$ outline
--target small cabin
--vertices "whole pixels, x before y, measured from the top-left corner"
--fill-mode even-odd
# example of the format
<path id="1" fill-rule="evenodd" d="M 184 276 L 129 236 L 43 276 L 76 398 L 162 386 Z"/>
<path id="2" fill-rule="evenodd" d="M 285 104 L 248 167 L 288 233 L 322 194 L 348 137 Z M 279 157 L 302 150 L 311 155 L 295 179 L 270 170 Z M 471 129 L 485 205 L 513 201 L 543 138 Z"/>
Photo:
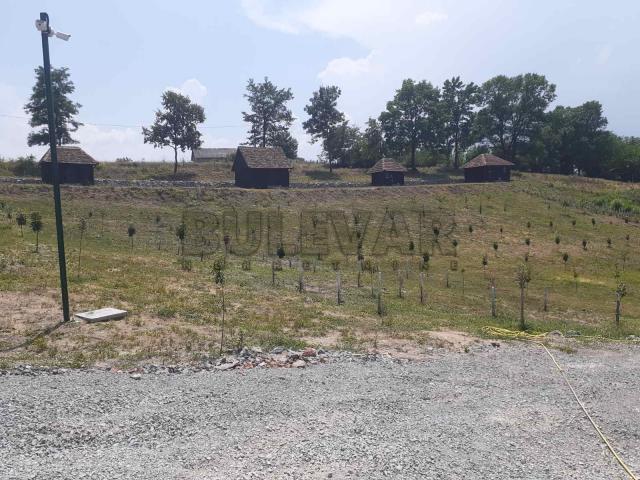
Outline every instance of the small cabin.
<path id="1" fill-rule="evenodd" d="M 235 158 L 232 166 L 232 170 L 235 174 L 235 185 L 239 187 L 248 188 L 289 187 L 289 180 L 291 164 L 281 147 L 261 147 L 241 146 L 237 148 Z"/>
<path id="2" fill-rule="evenodd" d="M 98 162 L 96 161 L 82 149 L 77 146 L 58 146 L 56 149 L 60 184 L 69 184 L 94 185 L 94 170 Z M 39 161 L 42 183 L 53 184 L 53 178 L 50 148 Z"/>
<path id="3" fill-rule="evenodd" d="M 227 159 L 233 158 L 236 152 L 236 148 L 201 148 L 192 150 L 191 161 L 197 163 L 214 163 L 218 161 L 223 161 Z"/>
<path id="4" fill-rule="evenodd" d="M 511 162 L 491 154 L 482 154 L 477 156 L 462 166 L 464 172 L 465 182 L 470 183 L 495 182 L 510 182 L 511 169 L 514 164 Z"/>
<path id="5" fill-rule="evenodd" d="M 389 158 L 381 158 L 373 167 L 369 169 L 367 173 L 371 174 L 371 185 L 376 186 L 404 185 L 404 177 L 407 169 L 394 160 Z"/>

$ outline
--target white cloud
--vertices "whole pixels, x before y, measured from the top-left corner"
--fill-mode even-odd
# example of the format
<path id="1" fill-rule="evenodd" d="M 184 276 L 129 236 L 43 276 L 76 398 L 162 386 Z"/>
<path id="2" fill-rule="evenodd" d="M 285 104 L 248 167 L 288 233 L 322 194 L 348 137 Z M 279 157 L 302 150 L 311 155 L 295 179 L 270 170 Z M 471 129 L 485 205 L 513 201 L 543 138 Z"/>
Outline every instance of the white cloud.
<path id="1" fill-rule="evenodd" d="M 317 0 L 312 3 L 306 2 L 284 3 L 271 0 L 243 0 L 242 5 L 246 16 L 257 25 L 286 33 L 297 34 L 306 31 L 314 31 L 333 37 L 351 38 L 366 47 L 373 49 L 386 41 L 390 41 L 390 36 L 408 36 L 416 29 L 448 19 L 445 12 L 425 10 L 425 2 L 421 0 L 351 0 L 347 2 L 343 0 Z"/>
<path id="2" fill-rule="evenodd" d="M 372 62 L 373 52 L 366 57 L 357 59 L 353 59 L 348 57 L 343 57 L 334 59 L 329 62 L 323 71 L 318 74 L 318 77 L 323 80 L 334 79 L 347 76 L 351 77 L 363 74 L 369 73 L 376 67 Z"/>
<path id="3" fill-rule="evenodd" d="M 204 99 L 207 94 L 207 89 L 198 79 L 193 78 L 186 80 L 178 87 L 167 87 L 166 90 L 173 91 L 187 96 L 194 102 L 201 105 L 203 103 Z"/>
<path id="4" fill-rule="evenodd" d="M 613 52 L 611 45 L 604 45 L 599 47 L 596 54 L 596 63 L 599 65 L 603 65 L 607 63 L 611 57 Z"/>
<path id="5" fill-rule="evenodd" d="M 446 13 L 438 12 L 425 11 L 418 15 L 415 20 L 418 25 L 429 25 L 446 20 L 447 20 L 448 16 Z"/>
<path id="6" fill-rule="evenodd" d="M 267 3 L 263 0 L 242 0 L 242 7 L 245 13 L 250 20 L 257 25 L 266 28 L 293 34 L 299 32 L 299 28 L 294 25 L 295 19 L 290 18 L 281 12 L 274 14 L 267 12 Z"/>

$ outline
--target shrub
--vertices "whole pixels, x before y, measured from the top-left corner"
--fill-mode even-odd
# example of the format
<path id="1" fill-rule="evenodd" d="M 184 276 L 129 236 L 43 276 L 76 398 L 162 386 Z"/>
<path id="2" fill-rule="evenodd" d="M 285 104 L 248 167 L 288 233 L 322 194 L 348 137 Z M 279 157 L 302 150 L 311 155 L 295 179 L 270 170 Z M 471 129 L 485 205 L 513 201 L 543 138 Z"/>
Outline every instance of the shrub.
<path id="1" fill-rule="evenodd" d="M 192 260 L 183 256 L 181 258 L 180 256 L 180 261 L 181 269 L 184 271 L 192 271 Z"/>
<path id="2" fill-rule="evenodd" d="M 40 175 L 40 170 L 38 165 L 35 161 L 35 157 L 32 155 L 24 157 L 19 157 L 14 163 L 12 169 L 12 173 L 17 176 L 25 176 L 36 177 Z"/>

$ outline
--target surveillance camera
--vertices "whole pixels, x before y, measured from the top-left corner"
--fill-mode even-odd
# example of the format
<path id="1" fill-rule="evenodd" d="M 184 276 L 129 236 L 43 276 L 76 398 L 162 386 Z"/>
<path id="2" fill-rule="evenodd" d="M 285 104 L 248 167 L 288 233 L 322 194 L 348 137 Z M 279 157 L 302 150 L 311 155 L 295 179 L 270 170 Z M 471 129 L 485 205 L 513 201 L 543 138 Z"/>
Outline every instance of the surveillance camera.
<path id="1" fill-rule="evenodd" d="M 71 36 L 70 34 L 66 34 L 61 32 L 55 32 L 55 36 L 60 39 L 66 41 L 68 41 Z"/>
<path id="2" fill-rule="evenodd" d="M 35 25 L 37 30 L 41 32 L 47 32 L 48 30 L 48 22 L 46 21 L 41 20 L 37 19 L 39 20 L 35 20 Z"/>

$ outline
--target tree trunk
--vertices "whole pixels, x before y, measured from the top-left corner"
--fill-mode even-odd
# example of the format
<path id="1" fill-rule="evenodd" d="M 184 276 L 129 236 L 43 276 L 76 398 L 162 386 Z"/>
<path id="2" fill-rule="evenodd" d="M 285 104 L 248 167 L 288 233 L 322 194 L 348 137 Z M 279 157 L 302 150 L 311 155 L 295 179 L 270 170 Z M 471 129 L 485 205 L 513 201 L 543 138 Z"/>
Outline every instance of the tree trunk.
<path id="1" fill-rule="evenodd" d="M 36 253 L 40 252 L 39 251 L 39 233 L 40 232 L 36 231 Z"/>
<path id="2" fill-rule="evenodd" d="M 174 169 L 173 173 L 174 177 L 175 177 L 177 173 L 178 163 L 178 158 L 177 147 L 173 146 L 174 152 Z"/>
<path id="3" fill-rule="evenodd" d="M 619 295 L 616 299 L 616 326 L 619 326 L 620 322 L 621 308 L 621 301 Z"/>
<path id="4" fill-rule="evenodd" d="M 79 280 L 80 276 L 81 263 L 82 247 L 83 233 L 81 232 L 79 249 L 78 264 L 78 270 L 77 277 Z"/>
<path id="5" fill-rule="evenodd" d="M 520 326 L 521 330 L 525 330 L 524 308 L 525 296 L 525 292 L 524 288 L 520 288 Z"/>
<path id="6" fill-rule="evenodd" d="M 221 332 L 220 354 L 221 355 L 222 355 L 224 346 L 224 338 L 225 316 L 225 302 L 224 291 L 224 287 L 223 285 L 221 290 L 222 294 L 222 311 Z"/>
<path id="7" fill-rule="evenodd" d="M 415 139 L 412 139 L 411 144 L 411 170 L 415 172 L 417 170 L 416 165 L 416 144 Z"/>
<path id="8" fill-rule="evenodd" d="M 491 313 L 493 318 L 497 317 L 496 304 L 496 290 L 495 286 L 491 286 Z"/>

